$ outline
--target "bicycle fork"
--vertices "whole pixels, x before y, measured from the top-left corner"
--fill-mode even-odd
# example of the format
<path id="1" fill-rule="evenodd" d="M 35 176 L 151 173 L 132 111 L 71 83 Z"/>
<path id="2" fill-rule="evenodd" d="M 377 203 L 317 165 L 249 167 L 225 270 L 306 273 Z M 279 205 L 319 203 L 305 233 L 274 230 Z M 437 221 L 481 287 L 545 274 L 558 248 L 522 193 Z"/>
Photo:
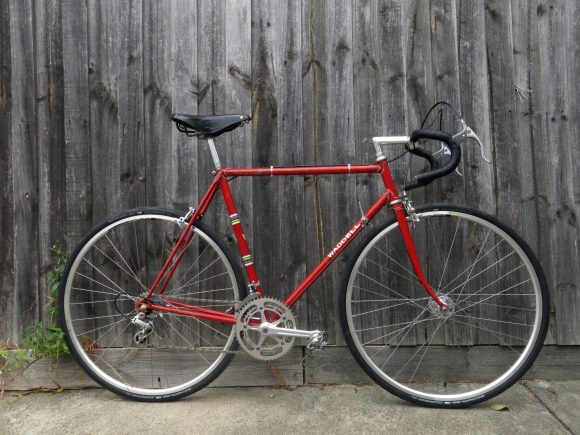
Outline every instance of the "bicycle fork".
<path id="1" fill-rule="evenodd" d="M 398 196 L 395 184 L 386 161 L 382 161 L 382 170 L 381 175 L 387 189 L 391 194 L 393 199 L 387 204 L 392 210 L 398 223 L 405 247 L 414 272 L 424 289 L 435 302 L 441 310 L 445 310 L 447 306 L 438 296 L 428 283 L 421 266 L 418 258 L 413 239 L 409 226 L 407 218 L 414 219 L 413 214 L 414 210 L 411 208 L 407 211 L 405 200 Z"/>

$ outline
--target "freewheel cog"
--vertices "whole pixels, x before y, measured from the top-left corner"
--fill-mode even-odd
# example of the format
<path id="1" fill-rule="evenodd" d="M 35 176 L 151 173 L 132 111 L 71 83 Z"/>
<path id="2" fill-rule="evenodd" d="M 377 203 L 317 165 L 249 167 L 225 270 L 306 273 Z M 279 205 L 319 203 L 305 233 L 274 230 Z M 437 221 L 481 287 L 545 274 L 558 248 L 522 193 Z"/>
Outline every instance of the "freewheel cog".
<path id="1" fill-rule="evenodd" d="M 272 327 L 296 329 L 296 323 L 292 311 L 280 301 L 270 298 L 259 298 L 250 300 L 239 308 L 236 317 L 236 333 L 239 344 L 245 351 L 256 359 L 268 361 L 277 359 L 285 355 L 291 349 L 296 337 L 282 336 L 269 333 Z"/>

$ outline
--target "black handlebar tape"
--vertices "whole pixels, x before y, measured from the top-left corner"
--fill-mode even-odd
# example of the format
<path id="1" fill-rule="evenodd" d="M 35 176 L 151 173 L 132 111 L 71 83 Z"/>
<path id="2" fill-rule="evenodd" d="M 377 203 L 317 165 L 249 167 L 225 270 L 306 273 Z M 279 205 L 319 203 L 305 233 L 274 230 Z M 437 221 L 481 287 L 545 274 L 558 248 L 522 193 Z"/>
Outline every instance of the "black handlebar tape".
<path id="1" fill-rule="evenodd" d="M 432 153 L 427 150 L 424 149 L 419 147 L 411 148 L 407 145 L 406 147 L 408 151 L 415 155 L 416 155 L 425 159 L 429 162 L 430 166 L 431 171 L 440 167 L 439 162 L 434 158 Z"/>
<path id="2" fill-rule="evenodd" d="M 427 185 L 436 179 L 447 175 L 453 171 L 459 164 L 461 157 L 461 150 L 458 144 L 454 142 L 451 135 L 441 131 L 426 129 L 419 129 L 412 132 L 410 136 L 411 142 L 415 142 L 421 139 L 430 139 L 445 142 L 451 151 L 450 157 L 444 166 L 432 170 L 427 172 L 421 173 L 415 176 L 415 181 L 405 184 L 404 189 L 408 191 L 415 188 Z M 430 159 L 421 154 L 429 152 L 419 148 L 420 152 L 416 154 L 431 161 L 432 155 Z M 409 150 L 415 154 L 416 149 Z"/>
<path id="3" fill-rule="evenodd" d="M 429 129 L 417 129 L 412 132 L 410 136 L 410 142 L 416 142 L 421 139 L 430 139 L 440 141 L 447 143 L 452 142 L 452 136 L 448 133 L 442 131 Z"/>

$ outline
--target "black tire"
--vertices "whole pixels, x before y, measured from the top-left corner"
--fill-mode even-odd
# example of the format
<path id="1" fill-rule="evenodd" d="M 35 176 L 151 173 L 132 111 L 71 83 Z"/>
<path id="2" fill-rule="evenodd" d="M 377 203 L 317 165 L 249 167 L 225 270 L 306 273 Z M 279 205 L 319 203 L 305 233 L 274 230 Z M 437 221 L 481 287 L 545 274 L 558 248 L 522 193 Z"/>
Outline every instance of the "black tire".
<path id="1" fill-rule="evenodd" d="M 416 226 L 409 224 L 416 244 L 424 242 L 423 249 L 417 247 L 420 262 L 434 289 L 446 297 L 453 309 L 453 314 L 444 314 L 431 306 L 424 290 L 405 271 L 411 271 L 405 249 L 398 245 L 396 258 L 390 255 L 395 244 L 401 243 L 401 237 L 388 237 L 400 232 L 394 218 L 376 227 L 361 241 L 347 267 L 342 284 L 339 305 L 341 326 L 349 349 L 360 366 L 377 384 L 398 397 L 421 406 L 444 408 L 465 407 L 488 400 L 504 391 L 521 378 L 532 364 L 540 351 L 548 328 L 549 312 L 548 287 L 539 262 L 527 244 L 510 228 L 491 215 L 468 207 L 446 204 L 436 204 L 417 207 L 417 214 L 422 220 Z M 479 364 L 484 365 L 500 354 L 509 356 L 505 363 L 499 359 L 497 372 L 506 369 L 495 380 L 487 380 Z M 456 276 L 449 271 L 452 253 L 463 255 L 465 264 L 473 264 Z M 458 326 L 469 337 L 488 337 L 488 345 L 458 344 L 462 334 L 452 335 Z M 503 263 L 509 261 L 510 272 L 497 274 Z M 523 301 L 522 305 L 502 304 L 506 298 Z M 513 336 L 503 332 L 506 327 L 521 328 Z M 439 246 L 446 257 L 438 256 L 434 252 Z M 373 318 L 379 323 L 385 317 L 383 326 L 374 327 Z M 381 279 L 368 278 L 374 270 Z M 456 225 L 453 241 L 444 242 L 449 239 Z M 497 320 L 484 310 L 497 313 Z M 403 319 L 391 326 L 392 318 Z M 529 274 L 529 279 L 521 280 L 520 275 Z M 466 388 L 460 381 L 472 381 Z M 493 294 L 494 289 L 501 286 L 502 290 Z M 525 290 L 533 286 L 533 294 Z M 493 254 L 500 258 L 495 264 Z M 417 380 L 424 375 L 425 383 Z M 460 388 L 473 389 L 464 393 Z M 490 371 L 496 370 L 490 361 Z M 512 317 L 525 321 L 511 321 Z M 476 361 L 473 355 L 481 355 Z"/>
<path id="2" fill-rule="evenodd" d="M 98 248 L 97 244 L 100 239 L 94 240 L 95 237 L 106 229 L 115 229 L 115 223 L 120 227 L 128 219 L 141 219 L 146 220 L 143 216 L 152 216 L 149 220 L 156 222 L 155 216 L 161 217 L 160 221 L 168 220 L 170 226 L 173 226 L 174 221 L 184 214 L 174 210 L 161 208 L 139 208 L 126 211 L 107 219 L 89 231 L 76 246 L 69 258 L 65 267 L 63 276 L 59 290 L 59 323 L 64 333 L 66 342 L 71 353 L 75 359 L 87 374 L 98 383 L 105 388 L 119 395 L 132 400 L 152 402 L 156 402 L 173 401 L 193 393 L 205 387 L 218 377 L 224 370 L 234 357 L 233 351 L 237 350 L 238 346 L 235 336 L 235 332 L 232 327 L 233 339 L 217 337 L 222 340 L 226 340 L 227 352 L 221 352 L 216 358 L 215 366 L 202 373 L 204 376 L 194 383 L 188 385 L 184 388 L 179 388 L 179 386 L 163 388 L 161 382 L 161 375 L 158 377 L 159 389 L 151 387 L 151 389 L 138 387 L 134 388 L 127 384 L 127 388 L 118 386 L 118 382 L 111 382 L 111 376 L 107 375 L 103 369 L 99 369 L 95 370 L 95 367 L 91 367 L 92 358 L 98 361 L 102 359 L 106 351 L 112 349 L 113 343 L 108 347 L 103 347 L 102 355 L 98 358 L 91 356 L 91 352 L 95 353 L 95 350 L 87 349 L 87 345 L 82 343 L 83 338 L 79 331 L 75 336 L 73 322 L 78 321 L 84 322 L 84 319 L 73 319 L 67 318 L 67 314 L 72 317 L 73 308 L 70 306 L 76 304 L 71 302 L 71 298 L 70 293 L 72 293 L 72 283 L 76 278 L 70 273 L 78 257 L 79 259 L 74 272 L 78 271 L 79 264 L 82 264 L 82 258 L 79 258 L 79 254 L 83 251 L 83 256 L 87 254 L 91 248 L 85 248 L 92 240 L 94 245 L 102 252 L 102 248 Z M 238 300 L 243 299 L 247 293 L 245 283 L 241 269 L 230 250 L 218 234 L 201 222 L 197 221 L 194 225 L 196 233 L 199 235 L 200 245 L 204 240 L 207 246 L 215 250 L 216 256 L 215 263 L 218 259 L 223 262 L 228 278 L 233 282 L 232 293 L 238 293 Z M 134 314 L 128 311 L 124 313 L 122 308 L 123 300 L 127 294 L 127 306 L 135 299 L 129 300 L 129 294 L 127 293 L 114 296 L 114 299 L 105 300 L 96 300 L 96 296 L 91 293 L 90 300 L 81 303 L 75 303 L 80 306 L 89 305 L 89 307 L 85 310 L 89 313 L 91 309 L 95 310 L 96 304 L 99 303 L 98 310 L 106 302 L 108 306 L 113 305 L 116 311 L 113 315 L 118 317 L 121 316 L 121 325 L 114 326 L 119 322 L 109 328 L 108 326 L 105 334 L 100 333 L 98 334 L 107 335 L 111 329 L 120 327 L 125 324 L 126 333 L 122 331 L 123 336 L 120 341 L 127 340 L 125 335 L 134 333 L 129 328 L 134 326 L 129 324 L 130 317 Z M 190 329 L 192 333 L 197 333 L 199 340 L 202 340 L 201 326 L 197 325 L 198 330 L 189 326 L 189 329 L 182 329 L 181 325 L 185 325 L 184 321 L 178 319 L 180 323 L 173 323 L 181 329 L 180 333 L 173 325 L 173 330 L 188 343 L 190 343 L 184 336 L 189 333 Z M 116 264 L 127 273 L 131 273 L 137 278 L 136 272 L 139 272 L 139 278 L 141 278 L 141 268 L 137 271 L 127 270 L 133 267 L 133 257 L 131 257 L 131 266 L 128 261 L 124 260 L 121 253 L 118 251 L 121 259 L 117 259 Z M 165 314 L 162 316 L 157 316 L 170 326 L 172 314 Z M 145 352 L 147 348 L 151 354 L 151 359 L 153 362 L 153 345 L 149 345 L 142 351 Z M 161 343 L 164 341 L 160 334 L 156 339 L 152 333 L 152 341 L 156 340 Z M 165 251 L 166 244 L 164 240 L 161 250 L 162 255 Z M 203 351 L 199 351 L 196 347 L 195 351 L 199 356 L 203 357 Z M 145 283 L 152 284 L 147 281 L 148 275 L 148 271 L 144 271 L 146 278 Z M 218 326 L 210 328 L 216 331 L 215 335 L 218 336 Z M 166 327 L 166 332 L 176 335 L 171 330 Z M 145 246 L 146 255 L 148 256 L 149 246 Z M 106 280 L 93 272 L 94 276 L 99 278 L 103 280 Z M 216 247 L 223 253 L 223 258 L 215 248 Z M 155 321 L 160 323 L 160 327 L 164 326 L 159 319 Z M 106 281 L 104 282 L 112 288 L 113 285 Z M 93 287 L 102 288 L 93 283 Z M 223 331 L 221 334 L 225 337 L 227 334 Z M 205 250 L 199 256 L 200 259 L 204 254 Z M 184 288 L 188 287 L 188 282 L 186 282 Z M 112 298 L 112 296 L 103 296 L 106 298 Z M 194 319 L 189 316 L 184 319 Z M 203 237 L 200 235 L 205 235 L 208 241 Z M 212 265 L 206 267 L 211 270 Z M 129 359 L 125 355 L 122 359 Z M 166 376 L 169 380 L 170 376 L 166 373 Z M 141 349 L 132 352 L 138 353 Z M 162 391 L 171 391 L 167 394 Z M 200 288 L 199 281 L 196 285 Z M 109 231 L 102 233 L 107 235 Z M 201 270 L 201 264 L 197 267 Z M 150 273 L 156 273 L 152 269 Z M 130 344 L 134 344 L 131 339 Z M 131 352 L 127 350 L 127 355 Z M 124 364 L 127 362 L 122 362 L 119 364 Z M 161 373 L 161 369 L 156 369 Z M 152 380 L 152 385 L 156 380 Z M 111 254 L 114 260 L 114 254 Z M 93 293 L 99 293 L 94 290 Z M 143 262 L 149 261 L 144 259 Z M 113 317 L 111 316 L 102 316 L 105 317 Z M 67 287 L 69 290 L 67 295 Z M 179 349 L 183 350 L 183 346 Z M 136 240 L 138 235 L 135 235 Z M 124 321 L 123 317 L 127 318 Z M 113 291 L 104 289 L 106 291 Z M 69 302 L 67 307 L 67 300 Z M 93 279 L 92 281 L 98 281 Z M 218 289 L 217 291 L 224 289 Z M 192 296 L 187 297 L 192 298 Z"/>

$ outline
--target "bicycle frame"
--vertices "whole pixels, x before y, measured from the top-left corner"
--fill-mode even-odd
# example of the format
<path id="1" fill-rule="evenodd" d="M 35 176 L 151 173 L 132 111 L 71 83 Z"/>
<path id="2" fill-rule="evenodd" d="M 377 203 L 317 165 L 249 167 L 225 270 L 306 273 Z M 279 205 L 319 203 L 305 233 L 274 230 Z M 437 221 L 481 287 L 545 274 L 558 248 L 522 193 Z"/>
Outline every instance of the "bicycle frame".
<path id="1" fill-rule="evenodd" d="M 387 161 L 383 159 L 374 164 L 368 165 L 306 166 L 293 167 L 239 168 L 217 168 L 214 178 L 188 222 L 180 237 L 148 292 L 145 298 L 135 304 L 138 310 L 144 306 L 148 309 L 163 311 L 231 324 L 236 324 L 235 314 L 219 311 L 169 299 L 170 306 L 158 304 L 151 299 L 157 289 L 157 295 L 162 295 L 195 233 L 191 228 L 195 221 L 203 217 L 219 188 L 224 199 L 250 286 L 253 290 L 263 295 L 263 291 L 246 241 L 233 196 L 228 183 L 228 177 L 314 175 L 355 174 L 380 174 L 385 186 L 385 192 L 365 211 L 363 215 L 339 241 L 334 247 L 292 292 L 283 303 L 290 307 L 304 294 L 319 276 L 323 273 L 385 205 L 390 206 L 398 222 L 405 246 L 415 274 L 426 291 L 443 310 L 446 306 L 438 297 L 433 289 L 429 286 L 419 263 L 411 234 L 407 222 L 407 214 L 402 200 L 399 196 Z"/>

